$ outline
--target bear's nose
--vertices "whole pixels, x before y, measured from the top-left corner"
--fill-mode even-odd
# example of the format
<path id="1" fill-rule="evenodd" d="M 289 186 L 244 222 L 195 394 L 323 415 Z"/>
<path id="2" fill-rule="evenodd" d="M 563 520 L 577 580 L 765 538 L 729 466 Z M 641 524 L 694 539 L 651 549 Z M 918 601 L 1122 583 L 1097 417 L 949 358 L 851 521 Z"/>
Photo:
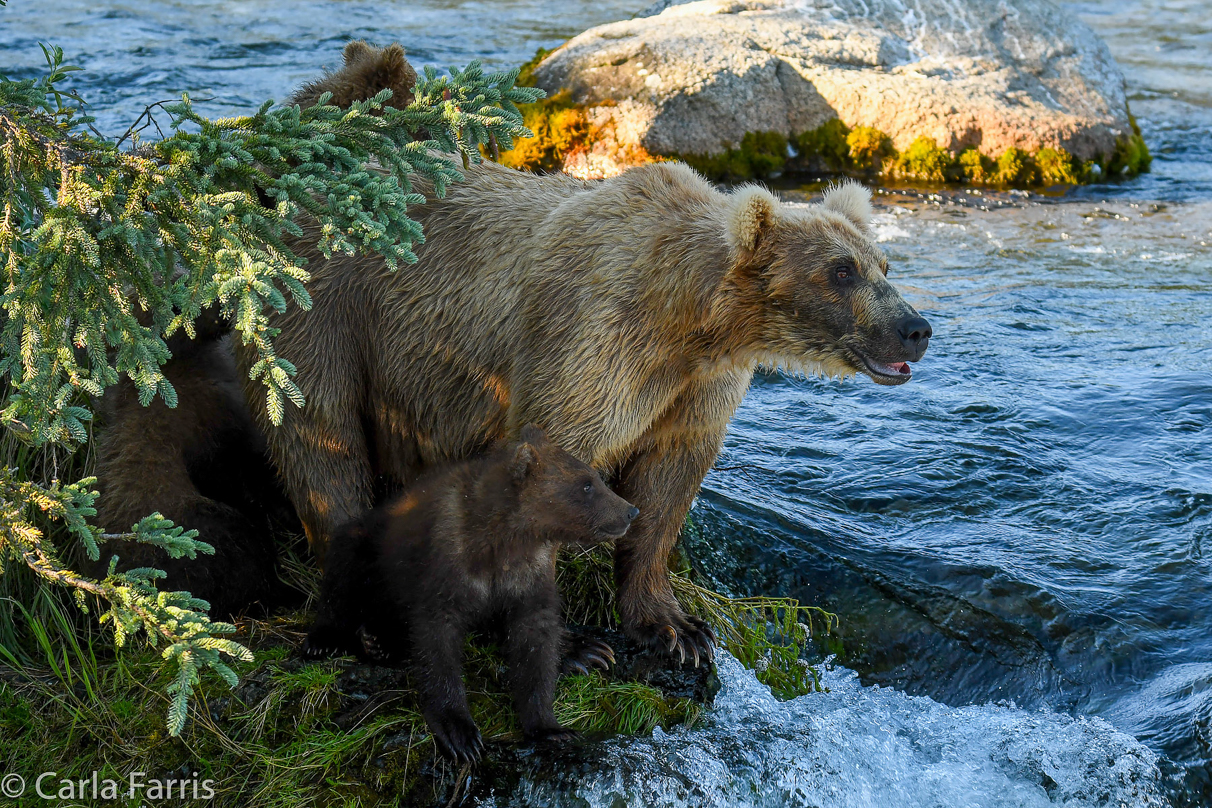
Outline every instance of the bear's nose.
<path id="1" fill-rule="evenodd" d="M 628 510 L 628 520 L 629 522 L 633 521 L 638 515 L 640 511 L 637 507 L 633 506 Z"/>
<path id="2" fill-rule="evenodd" d="M 929 340 L 932 335 L 932 328 L 924 318 L 915 315 L 902 318 L 897 325 L 897 332 L 902 344 L 911 355 L 910 361 L 917 361 L 923 356 L 927 349 Z"/>

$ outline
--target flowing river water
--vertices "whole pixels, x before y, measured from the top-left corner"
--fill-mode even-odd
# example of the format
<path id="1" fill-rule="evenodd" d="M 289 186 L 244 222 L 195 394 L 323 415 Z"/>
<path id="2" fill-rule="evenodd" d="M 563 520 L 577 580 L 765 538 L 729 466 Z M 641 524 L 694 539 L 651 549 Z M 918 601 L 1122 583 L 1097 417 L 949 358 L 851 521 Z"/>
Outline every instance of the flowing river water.
<path id="1" fill-rule="evenodd" d="M 760 376 L 732 425 L 719 468 L 709 476 L 692 515 L 699 529 L 688 549 L 697 568 L 731 592 L 791 595 L 839 613 L 842 628 L 822 649 L 837 655 L 825 678 L 831 692 L 780 703 L 730 658 L 719 665 L 724 689 L 699 727 L 603 744 L 603 765 L 526 783 L 500 804 L 861 806 L 1212 805 L 1212 229 L 1212 19 L 1203 0 L 1093 0 L 1066 5 L 1105 37 L 1127 76 L 1130 102 L 1155 157 L 1152 173 L 1127 182 L 1086 187 L 1059 197 L 888 189 L 880 195 L 876 231 L 893 264 L 893 279 L 936 329 L 930 351 L 907 387 Z M 557 3 L 550 0 L 371 2 L 364 0 L 178 0 L 152 3 L 12 0 L 0 13 L 0 73 L 33 76 L 41 60 L 38 41 L 58 43 L 85 71 L 76 81 L 105 132 L 120 133 L 145 104 L 190 92 L 207 115 L 247 110 L 337 62 L 340 45 L 350 37 L 402 41 L 415 63 L 514 65 L 592 25 L 632 15 L 646 2 Z"/>

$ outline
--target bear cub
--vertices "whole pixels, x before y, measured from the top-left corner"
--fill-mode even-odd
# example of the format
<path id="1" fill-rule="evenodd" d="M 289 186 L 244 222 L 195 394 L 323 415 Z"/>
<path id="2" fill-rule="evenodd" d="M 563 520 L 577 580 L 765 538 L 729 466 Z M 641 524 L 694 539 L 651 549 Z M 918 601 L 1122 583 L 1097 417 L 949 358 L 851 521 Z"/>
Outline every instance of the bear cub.
<path id="1" fill-rule="evenodd" d="M 507 444 L 483 456 L 449 466 L 425 476 L 401 495 L 340 528 L 329 545 L 318 616 L 303 648 L 306 656 L 364 652 L 363 639 L 369 637 L 387 656 L 410 655 L 424 716 L 442 753 L 459 762 L 476 762 L 484 745 L 470 713 L 462 676 L 462 651 L 467 633 L 477 627 L 499 628 L 509 672 L 508 680 L 521 725 L 528 740 L 563 740 L 576 734 L 559 726 L 553 711 L 554 691 L 565 633 L 555 575 L 555 556 L 560 544 L 593 544 L 623 537 L 639 510 L 609 489 L 597 472 L 555 445 L 536 425 L 525 426 L 518 442 Z"/>

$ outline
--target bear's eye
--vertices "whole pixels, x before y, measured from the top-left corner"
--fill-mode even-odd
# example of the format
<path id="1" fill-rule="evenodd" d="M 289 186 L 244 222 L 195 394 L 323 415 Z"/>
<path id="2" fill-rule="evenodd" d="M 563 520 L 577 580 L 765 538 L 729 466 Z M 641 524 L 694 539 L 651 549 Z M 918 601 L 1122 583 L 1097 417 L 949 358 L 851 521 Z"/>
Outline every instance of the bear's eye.
<path id="1" fill-rule="evenodd" d="M 837 265 L 834 270 L 835 279 L 841 282 L 848 282 L 854 280 L 858 274 L 857 270 L 853 264 L 847 263 Z"/>
<path id="2" fill-rule="evenodd" d="M 592 493 L 593 485 L 592 481 L 587 481 L 583 486 L 583 491 L 588 494 L 588 493 Z"/>

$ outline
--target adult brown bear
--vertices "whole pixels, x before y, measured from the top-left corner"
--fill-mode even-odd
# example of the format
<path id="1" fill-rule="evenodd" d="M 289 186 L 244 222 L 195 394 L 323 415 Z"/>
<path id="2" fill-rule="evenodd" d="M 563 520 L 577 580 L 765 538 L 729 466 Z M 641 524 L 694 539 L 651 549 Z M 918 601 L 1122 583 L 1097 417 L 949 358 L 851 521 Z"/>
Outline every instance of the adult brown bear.
<path id="1" fill-rule="evenodd" d="M 791 210 L 757 187 L 723 194 L 684 164 L 652 164 L 599 183 L 523 173 L 489 163 L 473 166 L 445 198 L 411 210 L 426 231 L 417 264 L 392 271 L 374 257 L 324 257 L 309 247 L 320 235 L 313 224 L 294 248 L 309 258 L 311 311 L 294 308 L 274 317 L 277 350 L 295 364 L 308 405 L 288 411 L 280 428 L 266 424 L 261 386 L 250 382 L 247 393 L 270 444 L 271 454 L 318 556 L 337 526 L 371 507 L 377 478 L 402 488 L 430 466 L 470 456 L 504 440 L 515 440 L 522 425 L 535 421 L 558 444 L 605 474 L 620 494 L 640 508 L 640 517 L 615 549 L 619 610 L 629 635 L 677 653 L 711 657 L 711 629 L 679 608 L 669 584 L 667 560 L 686 514 L 758 365 L 834 375 L 865 374 L 881 384 L 903 384 L 926 349 L 931 329 L 885 279 L 887 260 L 869 236 L 869 194 L 855 183 L 832 189 L 819 207 Z M 253 350 L 238 350 L 244 370 L 257 359 Z"/>

